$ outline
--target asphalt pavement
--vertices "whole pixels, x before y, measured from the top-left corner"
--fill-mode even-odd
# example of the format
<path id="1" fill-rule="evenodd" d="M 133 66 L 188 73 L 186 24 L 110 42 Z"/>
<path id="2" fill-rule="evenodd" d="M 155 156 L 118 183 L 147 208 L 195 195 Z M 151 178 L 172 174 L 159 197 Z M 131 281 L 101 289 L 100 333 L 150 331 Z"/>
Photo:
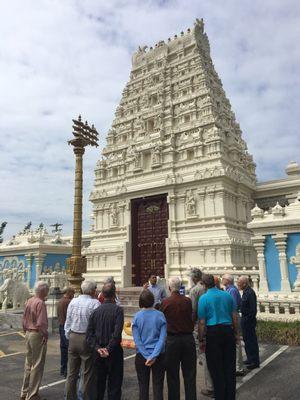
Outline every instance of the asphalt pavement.
<path id="1" fill-rule="evenodd" d="M 300 400 L 300 348 L 264 344 L 260 344 L 261 362 L 261 368 L 248 373 L 245 377 L 237 379 L 237 400 Z M 20 390 L 22 383 L 25 345 L 22 332 L 12 331 L 0 332 L 0 369 L 1 373 L 0 386 L 0 400 L 17 400 L 20 395 Z M 59 373 L 59 342 L 58 335 L 50 337 L 49 341 L 44 375 L 40 393 L 46 400 L 63 400 L 64 381 Z M 123 400 L 138 400 L 138 387 L 134 363 L 134 350 L 125 349 L 124 354 L 124 367 Z M 208 399 L 201 395 L 200 391 L 203 386 L 203 369 L 199 364 L 197 374 L 197 386 L 198 400 Z M 184 399 L 183 384 L 182 389 L 182 399 Z M 166 398 L 167 400 L 167 388 L 165 387 Z"/>

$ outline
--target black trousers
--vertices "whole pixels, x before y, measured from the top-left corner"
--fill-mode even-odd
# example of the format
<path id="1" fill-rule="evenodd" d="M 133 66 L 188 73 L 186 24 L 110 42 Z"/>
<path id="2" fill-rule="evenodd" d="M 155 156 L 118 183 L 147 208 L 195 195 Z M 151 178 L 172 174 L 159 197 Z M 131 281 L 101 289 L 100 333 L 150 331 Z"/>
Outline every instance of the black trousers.
<path id="1" fill-rule="evenodd" d="M 136 353 L 135 364 L 139 386 L 139 400 L 149 400 L 149 392 L 150 372 L 152 371 L 153 400 L 163 400 L 163 390 L 165 370 L 165 355 L 161 354 L 156 360 L 152 367 L 149 367 L 145 365 L 146 360 L 140 353 Z"/>
<path id="2" fill-rule="evenodd" d="M 67 339 L 65 336 L 64 325 L 59 325 L 60 343 L 61 360 L 61 364 L 60 373 L 64 375 L 68 374 L 67 373 L 68 355 L 68 346 L 69 344 Z"/>
<path id="3" fill-rule="evenodd" d="M 196 349 L 195 342 L 192 332 L 191 334 L 179 335 L 168 335 L 166 342 L 166 365 L 167 373 L 168 395 L 168 400 L 180 400 L 180 380 L 179 371 L 181 366 L 184 381 L 185 393 L 185 400 L 196 400 Z"/>
<path id="4" fill-rule="evenodd" d="M 207 327 L 206 340 L 206 355 L 207 365 L 212 378 L 215 396 L 215 400 L 234 400 L 236 393 L 236 345 L 232 326 L 226 325 L 216 325 L 211 327 Z"/>
<path id="5" fill-rule="evenodd" d="M 96 398 L 98 400 L 103 400 L 105 395 L 106 385 L 107 383 L 107 400 L 121 400 L 121 390 L 123 379 L 123 350 L 121 346 L 119 346 L 106 358 L 101 358 L 98 352 L 95 357 L 95 371 L 96 389 L 97 393 Z"/>
<path id="6" fill-rule="evenodd" d="M 247 357 L 247 361 L 252 364 L 258 365 L 258 367 L 260 363 L 259 356 L 259 350 L 256 332 L 256 319 L 248 320 L 242 317 L 241 320 L 241 325 L 243 338 L 245 345 L 245 350 Z"/>

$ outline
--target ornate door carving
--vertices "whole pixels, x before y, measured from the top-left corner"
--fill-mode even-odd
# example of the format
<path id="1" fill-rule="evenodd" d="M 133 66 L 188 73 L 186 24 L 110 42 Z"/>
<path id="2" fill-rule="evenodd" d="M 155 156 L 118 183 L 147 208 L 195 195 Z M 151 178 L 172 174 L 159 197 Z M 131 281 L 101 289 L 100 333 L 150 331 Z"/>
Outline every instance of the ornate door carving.
<path id="1" fill-rule="evenodd" d="M 133 285 L 140 286 L 147 281 L 149 273 L 154 273 L 160 277 L 164 277 L 164 267 L 166 260 L 165 240 L 168 236 L 168 212 L 167 195 L 162 195 L 132 200 L 132 250 L 133 260 L 132 281 Z"/>

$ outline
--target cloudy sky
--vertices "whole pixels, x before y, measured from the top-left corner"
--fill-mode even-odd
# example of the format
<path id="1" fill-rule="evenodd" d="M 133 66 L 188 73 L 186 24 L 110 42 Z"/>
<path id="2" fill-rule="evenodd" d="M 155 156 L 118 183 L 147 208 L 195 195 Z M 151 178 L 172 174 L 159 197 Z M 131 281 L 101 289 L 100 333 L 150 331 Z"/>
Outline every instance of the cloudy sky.
<path id="1" fill-rule="evenodd" d="M 250 151 L 254 156 L 259 181 L 284 177 L 284 168 L 291 159 L 300 162 L 299 150 L 300 144 L 299 126 L 300 60 L 299 42 L 300 38 L 300 2 L 296 0 L 166 0 L 16 0 L 2 3 L 0 17 L 0 153 L 1 157 L 0 176 L 1 188 L 0 221 L 8 221 L 5 238 L 22 229 L 30 219 L 35 226 L 42 221 L 46 224 L 64 222 L 64 233 L 71 233 L 73 205 L 73 177 L 74 159 L 71 148 L 65 143 L 71 136 L 71 119 L 81 113 L 85 119 L 94 123 L 101 135 L 101 148 L 105 142 L 105 138 L 131 68 L 131 55 L 138 45 L 152 45 L 192 26 L 196 17 L 203 18 L 210 41 L 213 60 L 241 127 Z M 88 230 L 90 209 L 88 195 L 93 185 L 93 169 L 101 150 L 88 148 L 85 157 L 85 188 L 84 229 Z"/>

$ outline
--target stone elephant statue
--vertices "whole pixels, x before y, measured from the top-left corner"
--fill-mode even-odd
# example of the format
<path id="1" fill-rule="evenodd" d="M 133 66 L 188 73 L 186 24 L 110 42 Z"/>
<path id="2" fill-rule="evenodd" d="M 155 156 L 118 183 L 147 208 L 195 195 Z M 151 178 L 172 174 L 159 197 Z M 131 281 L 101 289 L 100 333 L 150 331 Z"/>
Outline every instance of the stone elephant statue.
<path id="1" fill-rule="evenodd" d="M 24 305 L 28 298 L 30 298 L 30 294 L 26 284 L 22 282 L 11 278 L 7 278 L 4 282 L 0 288 L 0 298 L 4 299 L 2 305 L 2 310 L 6 310 L 8 302 L 13 304 L 13 310 L 19 309 L 23 309 Z"/>

